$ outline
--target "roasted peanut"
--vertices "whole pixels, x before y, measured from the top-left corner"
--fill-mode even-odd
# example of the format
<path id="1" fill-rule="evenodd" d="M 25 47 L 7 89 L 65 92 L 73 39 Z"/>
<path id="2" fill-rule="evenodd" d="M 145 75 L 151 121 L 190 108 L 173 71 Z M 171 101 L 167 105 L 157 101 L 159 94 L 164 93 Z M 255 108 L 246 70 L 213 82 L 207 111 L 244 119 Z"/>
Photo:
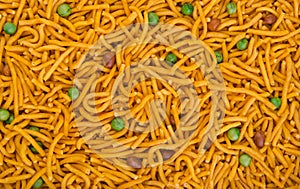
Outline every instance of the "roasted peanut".
<path id="1" fill-rule="evenodd" d="M 171 158 L 175 153 L 173 150 L 160 150 L 161 154 L 162 154 L 163 160 L 167 160 Z"/>
<path id="2" fill-rule="evenodd" d="M 265 16 L 264 19 L 263 23 L 266 24 L 274 24 L 276 22 L 277 18 L 276 16 L 272 14 L 269 14 Z"/>
<path id="3" fill-rule="evenodd" d="M 254 137 L 254 141 L 257 147 L 262 148 L 264 145 L 265 140 L 265 136 L 264 132 L 260 131 L 257 131 L 259 132 L 256 132 Z"/>
<path id="4" fill-rule="evenodd" d="M 116 58 L 114 53 L 113 52 L 109 52 L 105 54 L 104 55 L 103 60 L 105 64 L 105 67 L 110 68 L 110 69 L 113 68 L 114 64 L 115 66 L 115 60 Z"/>
<path id="5" fill-rule="evenodd" d="M 219 20 L 221 19 L 213 18 L 212 19 L 208 24 L 208 30 L 211 31 L 216 31 L 218 26 L 219 26 L 221 21 Z"/>
<path id="6" fill-rule="evenodd" d="M 6 76 L 10 76 L 11 74 L 10 69 L 8 65 L 5 65 L 3 68 L 3 74 Z"/>
<path id="7" fill-rule="evenodd" d="M 142 163 L 141 159 L 140 159 L 136 157 L 128 157 L 127 160 L 127 164 L 132 167 L 135 168 L 142 168 Z"/>

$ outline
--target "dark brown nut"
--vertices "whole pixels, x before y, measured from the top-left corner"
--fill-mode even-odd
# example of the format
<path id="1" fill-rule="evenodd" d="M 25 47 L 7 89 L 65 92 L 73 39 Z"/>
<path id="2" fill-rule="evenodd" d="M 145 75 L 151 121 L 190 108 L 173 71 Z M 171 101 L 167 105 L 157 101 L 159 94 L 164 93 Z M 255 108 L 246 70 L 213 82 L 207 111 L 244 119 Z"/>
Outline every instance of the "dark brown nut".
<path id="1" fill-rule="evenodd" d="M 263 23 L 266 24 L 274 24 L 276 22 L 277 18 L 276 16 L 272 14 L 269 14 L 265 16 L 264 19 Z"/>
<path id="2" fill-rule="evenodd" d="M 109 52 L 105 54 L 104 53 L 103 60 L 104 64 L 105 62 L 105 67 L 109 68 L 109 69 L 113 68 L 113 67 L 115 64 L 116 58 L 114 53 L 113 52 Z"/>
<path id="3" fill-rule="evenodd" d="M 167 160 L 171 158 L 175 153 L 175 151 L 171 150 L 165 150 L 161 149 L 160 151 L 162 155 L 163 159 L 163 160 Z"/>
<path id="4" fill-rule="evenodd" d="M 174 126 L 176 125 L 175 120 L 173 115 L 171 115 L 170 118 L 170 123 L 173 127 Z"/>
<path id="5" fill-rule="evenodd" d="M 211 18 L 213 19 L 208 23 L 208 30 L 211 31 L 216 31 L 218 26 L 219 26 L 221 22 L 220 19 L 215 18 Z"/>
<path id="6" fill-rule="evenodd" d="M 8 65 L 5 65 L 3 68 L 3 74 L 6 76 L 10 76 L 11 74 L 10 69 Z"/>
<path id="7" fill-rule="evenodd" d="M 211 139 L 208 138 L 206 143 L 204 147 L 205 150 L 208 150 L 211 146 L 213 143 L 211 140 Z"/>
<path id="8" fill-rule="evenodd" d="M 135 168 L 140 169 L 138 168 L 142 168 L 142 163 L 141 159 L 140 159 L 136 157 L 128 157 L 127 160 L 127 164 L 132 167 Z"/>
<path id="9" fill-rule="evenodd" d="M 265 136 L 264 132 L 260 131 L 259 131 L 257 132 L 256 132 L 254 137 L 254 141 L 257 147 L 262 148 L 264 146 L 265 140 Z"/>

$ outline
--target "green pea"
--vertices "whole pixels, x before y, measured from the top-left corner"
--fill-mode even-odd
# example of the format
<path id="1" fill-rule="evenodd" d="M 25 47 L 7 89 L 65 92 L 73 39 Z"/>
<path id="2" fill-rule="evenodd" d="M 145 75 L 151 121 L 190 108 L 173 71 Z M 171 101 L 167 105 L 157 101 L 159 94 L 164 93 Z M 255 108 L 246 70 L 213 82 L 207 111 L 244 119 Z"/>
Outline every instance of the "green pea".
<path id="1" fill-rule="evenodd" d="M 215 55 L 217 60 L 217 63 L 221 63 L 223 61 L 223 57 L 221 52 L 219 51 L 215 51 Z"/>
<path id="2" fill-rule="evenodd" d="M 30 149 L 34 154 L 38 154 L 39 152 L 31 145 L 30 144 Z M 38 145 L 42 148 L 43 148 L 43 144 L 39 141 L 37 141 Z"/>
<path id="3" fill-rule="evenodd" d="M 40 132 L 40 128 L 35 126 L 31 126 L 27 129 L 35 131 Z M 36 136 L 34 136 L 30 135 L 34 138 L 36 138 Z"/>
<path id="4" fill-rule="evenodd" d="M 149 25 L 155 26 L 156 25 L 159 23 L 159 15 L 158 17 L 157 13 L 153 12 L 149 12 L 148 15 L 148 21 Z"/>
<path id="5" fill-rule="evenodd" d="M 233 141 L 237 141 L 239 139 L 240 135 L 240 130 L 237 128 L 232 128 L 227 131 L 227 135 L 229 139 L 229 140 Z"/>
<path id="6" fill-rule="evenodd" d="M 166 57 L 165 59 L 168 65 L 172 66 L 177 62 L 177 58 L 175 54 L 171 53 L 169 53 Z"/>
<path id="7" fill-rule="evenodd" d="M 43 186 L 44 182 L 42 178 L 37 179 L 39 180 L 35 180 L 37 181 L 33 184 L 32 188 L 35 189 L 39 189 Z"/>
<path id="8" fill-rule="evenodd" d="M 233 2 L 231 2 L 227 4 L 226 7 L 227 13 L 231 15 L 232 14 L 236 13 L 237 8 L 235 3 Z"/>
<path id="9" fill-rule="evenodd" d="M 17 29 L 16 25 L 10 22 L 6 22 L 3 27 L 4 32 L 7 34 L 12 35 L 16 33 Z"/>
<path id="10" fill-rule="evenodd" d="M 70 5 L 65 3 L 64 3 L 60 5 L 59 5 L 57 9 L 57 12 L 60 16 L 65 17 L 69 16 L 70 15 L 72 10 L 71 9 Z"/>
<path id="11" fill-rule="evenodd" d="M 9 111 L 5 109 L 0 109 L 0 121 L 4 121 L 8 120 L 8 119 L 10 115 Z"/>
<path id="12" fill-rule="evenodd" d="M 248 40 L 245 38 L 242 39 L 237 42 L 237 45 L 236 45 L 239 50 L 243 50 L 247 49 L 248 45 Z"/>
<path id="13" fill-rule="evenodd" d="M 281 99 L 277 97 L 274 97 L 270 99 L 271 102 L 274 106 L 275 104 L 276 109 L 280 109 L 278 108 L 280 107 L 282 102 L 281 103 Z"/>
<path id="14" fill-rule="evenodd" d="M 111 123 L 111 128 L 116 131 L 120 131 L 124 129 L 125 125 L 125 123 L 123 119 L 121 118 L 114 118 Z"/>
<path id="15" fill-rule="evenodd" d="M 72 87 L 68 90 L 68 94 L 71 99 L 74 100 L 78 98 L 80 94 L 80 92 L 76 87 Z"/>
<path id="16" fill-rule="evenodd" d="M 193 13 L 194 9 L 193 5 L 189 3 L 184 3 L 181 8 L 182 15 L 183 14 L 188 16 L 191 15 Z"/>
<path id="17" fill-rule="evenodd" d="M 14 115 L 12 114 L 10 114 L 9 117 L 5 122 L 7 124 L 11 124 L 14 119 Z"/>
<path id="18" fill-rule="evenodd" d="M 31 130 L 35 131 L 40 132 L 40 128 L 35 126 L 31 126 L 30 125 L 29 130 Z"/>
<path id="19" fill-rule="evenodd" d="M 250 165 L 251 161 L 251 157 L 247 154 L 243 154 L 239 157 L 239 161 L 242 166 L 247 167 Z"/>

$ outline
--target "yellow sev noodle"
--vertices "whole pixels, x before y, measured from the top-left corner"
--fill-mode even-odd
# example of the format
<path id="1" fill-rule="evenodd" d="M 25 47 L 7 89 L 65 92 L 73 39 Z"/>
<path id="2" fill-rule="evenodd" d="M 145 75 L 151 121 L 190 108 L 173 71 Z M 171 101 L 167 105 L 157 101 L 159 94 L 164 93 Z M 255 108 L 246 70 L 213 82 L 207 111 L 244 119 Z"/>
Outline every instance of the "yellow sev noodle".
<path id="1" fill-rule="evenodd" d="M 30 188 L 40 176 L 49 188 L 205 188 L 299 188 L 300 178 L 300 118 L 299 95 L 300 89 L 299 4 L 297 0 L 286 1 L 282 0 L 274 1 L 263 0 L 237 1 L 237 13 L 229 16 L 226 10 L 227 1 L 214 0 L 190 1 L 194 6 L 194 12 L 190 17 L 181 15 L 180 8 L 184 1 L 170 0 L 149 1 L 145 0 L 102 1 L 94 0 L 68 1 L 73 9 L 72 14 L 66 18 L 59 17 L 56 11 L 59 4 L 66 1 L 48 1 L 26 0 L 15 1 L 1 0 L 0 5 L 0 27 L 3 34 L 3 24 L 8 21 L 17 25 L 18 30 L 15 35 L 0 35 L 0 105 L 14 114 L 15 118 L 11 125 L 0 122 L 0 188 Z M 134 169 L 123 162 L 116 161 L 112 164 L 101 158 L 86 145 L 77 128 L 72 111 L 72 107 L 71 100 L 66 94 L 68 89 L 72 86 L 76 68 L 86 66 L 80 74 L 89 74 L 92 63 L 83 65 L 81 61 L 87 51 L 99 38 L 110 49 L 109 45 L 101 36 L 108 34 L 121 26 L 148 21 L 148 11 L 156 12 L 160 17 L 160 22 L 171 24 L 187 30 L 202 40 L 214 50 L 219 50 L 223 55 L 223 62 L 220 66 L 226 87 L 226 114 L 216 140 L 206 152 L 198 151 L 200 141 L 204 139 L 204 130 L 200 129 L 208 124 L 209 110 L 212 106 L 210 90 L 205 77 L 177 50 L 163 46 L 154 46 L 150 44 L 140 45 L 117 55 L 117 68 L 121 70 L 135 58 L 158 56 L 165 58 L 170 51 L 179 57 L 178 66 L 194 79 L 194 85 L 201 99 L 202 117 L 198 133 L 182 151 L 178 152 L 178 157 L 161 165 L 139 169 Z M 128 154 L 127 148 L 133 148 L 155 146 L 168 137 L 178 141 L 183 134 L 176 139 L 168 117 L 165 126 L 161 130 L 151 131 L 149 135 L 143 134 L 136 136 L 127 130 L 117 133 L 110 130 L 110 123 L 114 115 L 110 107 L 109 95 L 118 72 L 116 67 L 111 70 L 101 67 L 105 75 L 98 79 L 93 76 L 85 83 L 75 83 L 86 94 L 90 86 L 99 91 L 96 103 L 98 116 L 89 115 L 86 109 L 79 109 L 85 119 L 93 120 L 98 117 L 104 129 L 121 142 L 112 149 L 105 149 L 105 154 L 114 150 L 121 154 Z M 150 113 L 148 109 L 142 106 L 154 98 L 160 98 L 166 105 L 177 125 L 179 121 L 178 99 L 171 97 L 177 95 L 176 91 L 166 84 L 151 80 L 139 84 L 130 98 L 133 113 L 139 120 L 146 120 Z M 253 138 L 254 132 L 262 130 L 266 135 L 265 147 L 259 149 L 254 145 Z M 241 131 L 241 138 L 233 144 L 228 140 L 226 133 L 232 127 L 239 127 Z M 244 168 L 238 163 L 238 158 L 241 153 L 248 153 L 253 158 L 250 167 Z M 236 50 L 236 43 L 244 37 L 249 39 L 248 50 L 240 51 Z M 215 32 L 209 31 L 207 25 L 212 18 L 219 18 L 221 23 Z M 263 24 L 263 18 L 268 14 L 274 14 L 278 19 L 271 27 Z M 274 106 L 268 99 L 275 96 L 282 99 L 282 106 L 275 111 Z M 90 100 L 82 96 L 78 100 L 88 109 Z M 6 77 L 3 72 L 4 65 L 8 65 L 12 75 Z M 40 127 L 40 133 L 28 130 L 28 125 Z M 109 143 L 94 144 L 99 148 L 110 147 Z M 33 154 L 29 148 L 29 144 L 35 148 L 39 154 Z M 109 40 L 124 41 L 120 36 L 114 36 Z M 89 127 L 86 131 L 92 135 L 96 132 Z M 37 144 L 37 140 L 44 144 L 44 149 Z M 160 38 L 166 40 L 167 35 Z M 137 102 L 140 106 L 133 106 Z"/>

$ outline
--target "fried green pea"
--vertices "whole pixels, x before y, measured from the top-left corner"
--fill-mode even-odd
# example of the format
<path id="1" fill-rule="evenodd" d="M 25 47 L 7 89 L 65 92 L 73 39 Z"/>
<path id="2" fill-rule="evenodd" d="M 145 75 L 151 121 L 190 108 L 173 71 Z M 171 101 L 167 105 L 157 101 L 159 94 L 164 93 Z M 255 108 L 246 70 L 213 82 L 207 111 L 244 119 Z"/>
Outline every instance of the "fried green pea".
<path id="1" fill-rule="evenodd" d="M 239 50 L 243 50 L 247 49 L 248 45 L 248 40 L 245 38 L 242 39 L 237 42 L 237 45 L 236 45 Z"/>
<path id="2" fill-rule="evenodd" d="M 237 141 L 239 139 L 240 135 L 240 130 L 237 128 L 232 128 L 228 130 L 227 133 L 228 139 L 232 141 Z"/>
<path id="3" fill-rule="evenodd" d="M 75 87 L 71 87 L 68 91 L 68 95 L 72 100 L 76 100 L 79 96 L 80 95 L 80 91 Z"/>
<path id="4" fill-rule="evenodd" d="M 235 3 L 233 2 L 229 2 L 226 6 L 227 13 L 230 15 L 236 13 L 237 9 L 237 7 Z"/>
<path id="5" fill-rule="evenodd" d="M 125 123 L 123 119 L 118 117 L 116 118 L 114 118 L 111 123 L 111 128 L 116 131 L 120 131 L 124 129 L 125 125 Z"/>
<path id="6" fill-rule="evenodd" d="M 247 154 L 243 154 L 239 157 L 239 161 L 242 166 L 246 167 L 250 166 L 251 162 L 251 157 Z"/>
<path id="7" fill-rule="evenodd" d="M 153 12 L 149 12 L 148 15 L 148 21 L 149 25 L 154 26 L 158 24 L 159 22 L 159 15 L 158 17 L 157 13 Z"/>
<path id="8" fill-rule="evenodd" d="M 188 16 L 192 14 L 194 10 L 194 6 L 192 4 L 188 3 L 184 3 L 181 8 L 182 15 L 183 14 Z"/>
<path id="9" fill-rule="evenodd" d="M 35 154 L 36 154 L 40 153 L 31 145 L 29 147 L 31 151 Z M 42 143 L 39 141 L 37 141 L 38 145 L 42 148 L 44 147 Z"/>
<path id="10" fill-rule="evenodd" d="M 0 109 L 0 121 L 5 121 L 9 119 L 10 114 L 8 110 L 4 109 Z"/>
<path id="11" fill-rule="evenodd" d="M 43 186 L 44 182 L 42 178 L 37 179 L 39 180 L 35 180 L 37 181 L 33 184 L 32 188 L 35 189 L 39 189 Z"/>
<path id="12" fill-rule="evenodd" d="M 9 117 L 5 122 L 7 124 L 11 124 L 14 119 L 14 115 L 12 114 L 10 114 Z"/>
<path id="13" fill-rule="evenodd" d="M 270 102 L 277 108 L 275 109 L 279 109 L 279 106 L 280 108 L 282 101 L 281 103 L 281 99 L 277 97 L 274 97 L 270 99 Z"/>
<path id="14" fill-rule="evenodd" d="M 217 60 L 218 65 L 220 63 L 222 63 L 223 59 L 222 53 L 219 51 L 215 51 L 215 55 Z"/>
<path id="15" fill-rule="evenodd" d="M 60 16 L 65 17 L 69 16 L 71 14 L 72 10 L 69 4 L 65 3 L 64 3 L 60 5 L 59 5 L 57 9 L 57 12 Z"/>
<path id="16" fill-rule="evenodd" d="M 169 53 L 166 57 L 165 59 L 168 65 L 172 66 L 177 62 L 177 58 L 175 54 L 171 53 Z"/>
<path id="17" fill-rule="evenodd" d="M 3 27 L 4 32 L 7 34 L 12 35 L 16 33 L 17 29 L 16 25 L 10 22 L 6 22 Z"/>

